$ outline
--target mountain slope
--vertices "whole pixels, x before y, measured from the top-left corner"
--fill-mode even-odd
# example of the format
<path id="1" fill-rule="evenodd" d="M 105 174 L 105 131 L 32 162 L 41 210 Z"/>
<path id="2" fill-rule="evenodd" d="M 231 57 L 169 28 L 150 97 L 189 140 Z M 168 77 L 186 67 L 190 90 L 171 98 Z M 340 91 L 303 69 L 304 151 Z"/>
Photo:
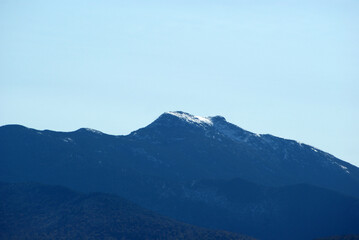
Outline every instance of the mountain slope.
<path id="1" fill-rule="evenodd" d="M 110 171 L 115 168 L 125 173 L 131 172 L 178 181 L 189 181 L 206 178 L 229 179 L 238 177 L 261 184 L 275 186 L 282 186 L 290 184 L 306 183 L 330 189 L 359 197 L 359 172 L 358 168 L 316 148 L 290 140 L 279 138 L 269 135 L 257 135 L 244 130 L 228 122 L 222 117 L 199 118 L 189 114 L 180 112 L 170 112 L 162 115 L 147 127 L 138 130 L 127 136 L 112 136 L 88 129 L 80 129 L 74 132 L 67 133 L 63 132 L 39 131 L 15 125 L 4 126 L 0 128 L 0 155 L 2 159 L 0 164 L 5 165 L 0 171 L 1 180 L 17 180 L 16 174 L 20 178 L 31 174 L 25 170 L 33 167 L 35 177 L 41 178 L 41 174 L 36 174 L 36 167 L 41 171 L 52 171 L 56 184 L 58 168 L 66 168 L 70 179 L 71 174 L 85 167 L 95 175 L 102 171 Z M 19 173 L 22 165 L 26 172 Z M 41 180 L 29 176 L 30 180 Z"/>
<path id="2" fill-rule="evenodd" d="M 315 240 L 359 240 L 359 235 L 348 235 L 346 236 L 336 236 L 323 238 L 317 239 Z"/>
<path id="3" fill-rule="evenodd" d="M 220 228 L 239 232 L 248 233 L 268 239 L 261 233 L 273 231 L 279 226 L 294 229 L 299 237 L 301 231 L 288 225 L 286 221 L 279 222 L 263 231 L 256 227 L 262 220 L 258 218 L 248 221 L 242 205 L 235 205 L 228 194 L 222 194 L 222 190 L 210 191 L 206 188 L 194 189 L 199 182 L 210 180 L 216 183 L 233 181 L 240 179 L 255 184 L 245 187 L 228 184 L 228 192 L 243 192 L 242 196 L 252 195 L 252 191 L 258 192 L 256 186 L 266 189 L 302 184 L 325 188 L 354 197 L 359 197 L 359 172 L 358 168 L 316 148 L 292 140 L 288 140 L 268 135 L 258 135 L 244 130 L 228 122 L 221 116 L 204 118 L 181 112 L 171 112 L 163 114 L 151 124 L 126 136 L 113 136 L 89 129 L 82 129 L 72 132 L 39 131 L 16 125 L 0 126 L 0 180 L 9 182 L 32 181 L 49 184 L 58 184 L 82 191 L 98 191 L 118 194 L 144 207 L 174 218 L 206 227 Z M 341 221 L 336 220 L 338 227 L 321 236 L 354 233 L 344 229 Z M 274 216 L 277 205 L 259 205 L 268 212 L 267 220 Z M 283 197 L 291 208 L 281 216 L 285 218 L 298 201 L 289 197 Z M 315 216 L 311 211 L 311 203 L 301 209 L 310 218 Z M 306 187 L 300 191 L 303 196 L 310 196 L 312 190 Z M 331 209 L 336 209 L 344 214 L 346 210 L 331 204 Z M 284 239 L 277 231 L 273 236 L 277 239 Z M 262 201 L 272 201 L 266 194 Z M 307 201 L 316 201 L 321 197 L 317 196 Z M 326 222 L 327 218 L 323 217 L 316 220 Z M 332 202 L 324 198 L 323 202 Z M 233 207 L 228 208 L 227 202 Z"/>
<path id="4" fill-rule="evenodd" d="M 78 193 L 62 187 L 33 184 L 12 184 L 0 183 L 0 239 L 7 239 L 124 239 L 132 240 L 139 239 L 207 239 L 250 240 L 251 238 L 228 232 L 210 230 L 174 221 L 143 209 L 132 203 L 118 197 L 111 195 L 97 193 L 85 194 Z"/>
<path id="5" fill-rule="evenodd" d="M 267 187 L 248 182 L 241 179 L 233 179 L 228 181 L 208 180 L 203 180 L 190 185 L 186 190 L 196 193 L 186 195 L 194 201 L 201 202 L 205 207 L 205 203 L 217 209 L 211 213 L 217 216 L 217 221 L 220 222 L 222 228 L 229 230 L 243 231 L 261 239 L 311 239 L 327 235 L 335 235 L 349 233 L 359 233 L 359 199 L 341 194 L 325 189 L 305 184 L 300 184 L 282 187 Z M 202 221 L 207 221 L 212 218 L 202 214 Z M 217 226 L 220 224 L 208 222 L 208 226 Z"/>
<path id="6" fill-rule="evenodd" d="M 351 164 L 342 161 L 327 153 L 308 145 L 268 135 L 259 135 L 244 130 L 228 122 L 221 116 L 204 118 L 198 117 L 182 112 L 170 112 L 162 115 L 149 126 L 134 132 L 130 136 L 144 148 L 148 155 L 153 156 L 162 151 L 155 148 L 156 144 L 168 148 L 169 154 L 163 157 L 167 165 L 174 164 L 172 175 L 179 169 L 186 173 L 188 179 L 205 178 L 219 178 L 228 179 L 239 177 L 261 184 L 277 186 L 300 183 L 306 183 L 328 188 L 354 195 L 359 196 L 359 169 Z M 148 143 L 152 144 L 149 148 Z"/>

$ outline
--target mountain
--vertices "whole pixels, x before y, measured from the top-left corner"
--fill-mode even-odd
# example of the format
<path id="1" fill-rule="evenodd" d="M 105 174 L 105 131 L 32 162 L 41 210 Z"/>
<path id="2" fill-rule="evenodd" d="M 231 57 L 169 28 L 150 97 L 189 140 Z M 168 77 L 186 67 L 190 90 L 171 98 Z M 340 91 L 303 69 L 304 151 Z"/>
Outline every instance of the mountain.
<path id="1" fill-rule="evenodd" d="M 150 125 L 129 135 L 130 140 L 139 143 L 149 156 L 157 159 L 166 165 L 168 175 L 181 175 L 177 177 L 189 180 L 201 178 L 216 178 L 229 179 L 238 177 L 261 184 L 275 186 L 281 186 L 300 183 L 307 183 L 354 195 L 359 197 L 359 168 L 340 160 L 331 155 L 313 147 L 296 141 L 279 138 L 268 134 L 261 135 L 252 133 L 228 122 L 224 118 L 219 116 L 206 118 L 198 117 L 182 112 L 170 112 L 162 115 Z M 159 152 L 163 153 L 164 146 L 168 149 L 165 156 L 157 156 Z M 149 142 L 152 147 L 147 147 Z M 159 145 L 160 149 L 155 147 Z"/>
<path id="2" fill-rule="evenodd" d="M 359 199 L 345 195 L 329 190 L 306 184 L 301 184 L 279 187 L 270 187 L 254 184 L 241 179 L 233 179 L 228 181 L 204 180 L 196 182 L 186 189 L 196 194 L 189 194 L 194 201 L 199 199 L 203 202 L 209 203 L 212 207 L 216 206 L 216 210 L 211 212 L 213 216 L 204 216 L 202 221 L 216 218 L 219 223 L 214 224 L 208 221 L 208 226 L 214 227 L 218 227 L 229 230 L 248 233 L 261 239 L 311 239 L 323 236 L 334 235 L 359 232 Z"/>
<path id="3" fill-rule="evenodd" d="M 315 240 L 359 240 L 359 235 L 347 235 L 345 236 L 336 236 L 323 238 L 317 239 Z"/>
<path id="4" fill-rule="evenodd" d="M 123 240 L 128 239 L 132 240 L 141 239 L 202 239 L 251 240 L 252 238 L 229 232 L 210 230 L 178 222 L 158 215 L 116 196 L 112 195 L 97 193 L 86 194 L 75 192 L 63 187 L 24 183 L 11 184 L 7 183 L 0 183 L 0 239 L 119 239 Z"/>
<path id="5" fill-rule="evenodd" d="M 286 239 L 278 229 L 292 231 L 292 239 L 311 239 L 315 237 L 349 234 L 355 233 L 352 223 L 357 224 L 357 207 L 356 202 L 359 196 L 359 169 L 354 166 L 316 148 L 302 143 L 265 134 L 254 134 L 228 122 L 221 116 L 203 118 L 182 112 L 169 112 L 163 114 L 149 125 L 126 136 L 114 136 L 105 134 L 95 130 L 83 128 L 73 132 L 40 131 L 17 125 L 0 126 L 0 180 L 10 182 L 36 181 L 41 183 L 62 185 L 85 192 L 97 191 L 118 194 L 144 207 L 173 218 L 200 226 L 224 229 L 244 233 L 265 239 Z M 301 221 L 308 221 L 314 219 L 313 224 L 318 230 L 303 230 Z M 230 193 L 242 196 L 257 196 L 246 201 L 233 198 Z M 299 205 L 301 212 L 292 211 Z M 242 181 L 249 184 L 234 184 Z M 226 188 L 219 187 L 226 183 Z M 291 214 L 295 216 L 289 221 Z M 333 220 L 327 216 L 335 216 Z"/>

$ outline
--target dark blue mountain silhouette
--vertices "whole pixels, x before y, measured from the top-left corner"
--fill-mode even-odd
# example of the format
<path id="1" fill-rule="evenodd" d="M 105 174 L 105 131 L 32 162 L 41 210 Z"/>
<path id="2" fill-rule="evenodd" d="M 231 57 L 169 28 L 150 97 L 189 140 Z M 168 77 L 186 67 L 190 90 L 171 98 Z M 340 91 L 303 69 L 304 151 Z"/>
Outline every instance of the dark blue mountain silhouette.
<path id="1" fill-rule="evenodd" d="M 126 136 L 112 136 L 90 129 L 80 129 L 74 132 L 39 131 L 16 125 L 8 125 L 0 128 L 0 180 L 9 182 L 28 181 L 63 185 L 80 191 L 98 191 L 118 194 L 154 211 L 187 222 L 203 226 L 240 232 L 264 239 L 285 239 L 291 233 L 291 239 L 308 239 L 316 237 L 354 233 L 358 227 L 359 168 L 308 145 L 266 134 L 260 135 L 246 131 L 228 122 L 221 116 L 204 118 L 181 112 L 169 112 L 163 114 L 151 124 Z M 309 221 L 312 227 L 308 227 Z"/>
<path id="2" fill-rule="evenodd" d="M 72 191 L 63 187 L 25 183 L 9 184 L 0 182 L 0 239 L 108 239 L 139 240 L 146 239 L 151 240 L 161 239 L 186 240 L 190 239 L 229 240 L 255 240 L 252 238 L 243 236 L 238 234 L 221 231 L 210 230 L 175 221 L 146 210 L 128 201 L 113 195 L 98 193 L 85 194 Z"/>

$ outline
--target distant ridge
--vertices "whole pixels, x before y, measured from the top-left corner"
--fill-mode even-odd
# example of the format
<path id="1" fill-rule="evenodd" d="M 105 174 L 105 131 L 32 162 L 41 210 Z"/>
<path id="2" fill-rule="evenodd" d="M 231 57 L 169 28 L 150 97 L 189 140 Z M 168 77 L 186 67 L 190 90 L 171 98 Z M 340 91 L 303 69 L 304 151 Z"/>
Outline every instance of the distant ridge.
<path id="1" fill-rule="evenodd" d="M 152 212 L 145 210 L 134 204 L 116 196 L 98 193 L 84 194 L 72 191 L 63 187 L 24 183 L 11 184 L 5 183 L 0 183 L 0 239 L 7 239 L 123 239 L 134 240 L 146 239 L 150 240 L 164 239 L 195 240 L 199 239 L 218 240 L 253 240 L 255 239 L 230 232 L 209 230 L 175 221 L 158 215 Z"/>

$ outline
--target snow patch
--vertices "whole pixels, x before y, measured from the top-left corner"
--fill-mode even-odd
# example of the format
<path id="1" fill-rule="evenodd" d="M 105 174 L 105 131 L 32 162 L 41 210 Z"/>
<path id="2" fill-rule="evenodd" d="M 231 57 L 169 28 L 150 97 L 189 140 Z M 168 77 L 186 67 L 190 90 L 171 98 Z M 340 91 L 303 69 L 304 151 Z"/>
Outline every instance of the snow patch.
<path id="1" fill-rule="evenodd" d="M 314 152 L 318 152 L 315 148 L 311 148 Z"/>
<path id="2" fill-rule="evenodd" d="M 348 168 L 342 165 L 338 165 L 343 169 L 347 169 Z"/>
<path id="3" fill-rule="evenodd" d="M 251 144 L 251 143 L 255 137 L 261 137 L 261 135 L 253 133 L 246 131 L 235 125 L 227 122 L 226 121 L 222 121 L 220 122 L 215 122 L 214 127 L 218 132 L 227 137 L 228 137 L 233 140 L 239 142 L 245 142 Z"/>
<path id="4" fill-rule="evenodd" d="M 213 122 L 208 118 L 199 116 L 195 116 L 187 113 L 181 112 L 167 112 L 167 113 L 177 117 L 189 123 L 203 125 L 208 125 L 212 126 L 213 124 Z"/>
<path id="5" fill-rule="evenodd" d="M 346 173 L 350 174 L 350 173 L 347 167 L 346 167 L 342 165 L 338 164 Z"/>
<path id="6" fill-rule="evenodd" d="M 72 143 L 73 141 L 73 139 L 69 138 L 64 138 L 63 141 L 68 143 Z"/>
<path id="7" fill-rule="evenodd" d="M 93 133 L 100 134 L 102 135 L 103 133 L 100 131 L 93 129 L 89 128 L 85 128 L 85 130 Z"/>
<path id="8" fill-rule="evenodd" d="M 344 171 L 348 174 L 350 174 L 350 173 L 347 167 L 340 164 L 336 162 L 332 162 L 335 164 L 339 167 L 340 167 L 340 169 Z"/>
<path id="9" fill-rule="evenodd" d="M 237 131 L 232 129 L 227 128 L 224 126 L 218 126 L 217 129 L 219 132 L 228 137 L 232 139 L 233 140 L 241 142 L 248 142 L 248 140 L 250 136 L 248 135 L 244 135 L 239 133 L 237 129 Z"/>

